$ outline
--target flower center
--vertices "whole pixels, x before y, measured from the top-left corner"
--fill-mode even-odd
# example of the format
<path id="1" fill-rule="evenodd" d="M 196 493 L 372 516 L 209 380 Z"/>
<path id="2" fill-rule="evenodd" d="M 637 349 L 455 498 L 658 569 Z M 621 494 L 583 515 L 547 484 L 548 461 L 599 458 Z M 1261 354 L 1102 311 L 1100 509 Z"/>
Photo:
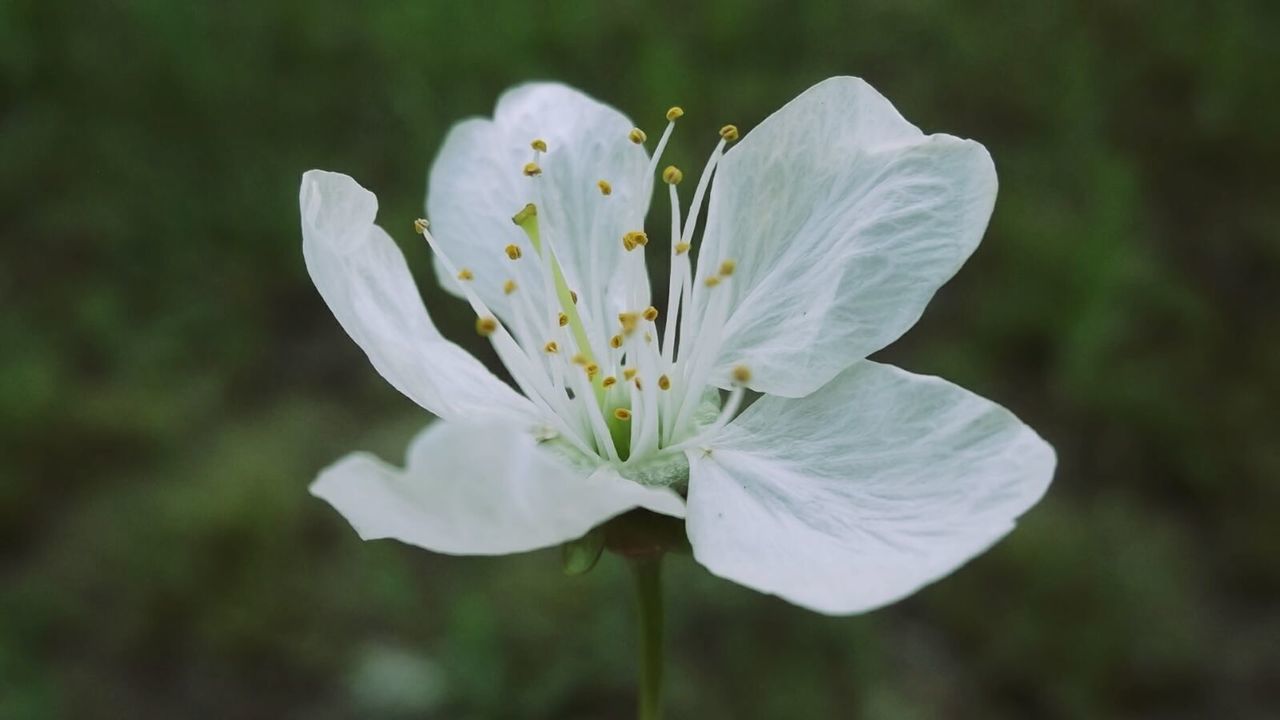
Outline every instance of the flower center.
<path id="1" fill-rule="evenodd" d="M 442 251 L 423 219 L 414 223 L 448 273 L 454 277 L 477 317 L 476 330 L 489 339 L 520 389 L 543 412 L 549 426 L 539 436 L 561 438 L 580 451 L 625 467 L 638 477 L 646 477 L 645 467 L 667 467 L 670 458 L 729 421 L 739 408 L 751 373 L 739 365 L 729 378 L 712 378 L 722 341 L 722 329 L 728 316 L 734 260 L 698 257 L 696 274 L 690 259 L 694 231 L 711 179 L 728 143 L 738 139 L 737 128 L 727 124 L 699 179 L 686 220 L 682 221 L 678 189 L 684 172 L 668 165 L 659 176 L 667 186 L 671 209 L 670 273 L 665 320 L 659 329 L 659 311 L 651 302 L 645 257 L 650 241 L 642 227 L 627 231 L 620 237 L 567 238 L 546 222 L 547 177 L 540 162 L 544 153 L 554 152 L 543 139 L 531 141 L 531 159 L 518 170 L 532 183 L 532 201 L 511 218 L 524 234 L 528 245 L 512 243 L 502 249 L 512 266 L 510 278 L 485 278 L 453 263 Z M 616 313 L 605 307 L 590 307 L 571 286 L 559 253 L 572 239 L 597 258 L 595 243 L 620 242 L 623 250 L 611 278 L 610 292 L 583 293 L 584 298 L 622 297 L 623 308 Z M 485 282 L 500 286 L 509 303 L 500 321 L 475 290 L 474 284 Z M 667 111 L 668 124 L 649 163 L 649 177 L 653 177 L 682 110 L 677 107 Z M 599 203 L 619 202 L 609 178 L 596 182 Z M 638 127 L 616 141 L 643 144 L 648 138 Z M 716 387 L 732 386 L 722 404 Z M 610 327 L 607 336 L 591 330 Z M 598 208 L 604 216 L 614 208 Z"/>

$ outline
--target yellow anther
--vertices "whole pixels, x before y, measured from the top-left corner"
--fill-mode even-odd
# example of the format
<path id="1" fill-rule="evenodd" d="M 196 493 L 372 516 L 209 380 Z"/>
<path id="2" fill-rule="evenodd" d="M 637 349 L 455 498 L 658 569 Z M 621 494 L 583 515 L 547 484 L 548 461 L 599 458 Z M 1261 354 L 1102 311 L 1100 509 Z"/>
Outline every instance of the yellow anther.
<path id="1" fill-rule="evenodd" d="M 421 218 L 413 220 L 413 227 L 416 234 L 423 234 L 429 226 L 428 220 Z"/>
<path id="2" fill-rule="evenodd" d="M 682 181 L 683 175 L 681 170 L 675 166 L 671 165 L 664 169 L 662 176 L 663 181 L 669 184 L 674 185 L 678 184 Z"/>
<path id="3" fill-rule="evenodd" d="M 736 365 L 732 371 L 732 378 L 734 382 L 740 385 L 744 385 L 750 381 L 752 376 L 748 367 L 744 365 Z"/>
<path id="4" fill-rule="evenodd" d="M 647 140 L 647 135 L 640 128 L 634 128 L 629 132 L 628 136 L 631 141 L 636 144 L 642 144 Z"/>
<path id="5" fill-rule="evenodd" d="M 477 333 L 485 337 L 492 335 L 498 329 L 498 323 L 495 318 L 488 316 L 481 316 L 476 319 L 475 326 Z"/>
<path id="6" fill-rule="evenodd" d="M 583 353 L 577 353 L 571 357 L 571 362 L 577 365 L 583 366 L 585 367 L 590 361 Z"/>
<path id="7" fill-rule="evenodd" d="M 629 381 L 636 377 L 638 370 L 635 368 L 625 368 L 623 374 L 625 380 Z"/>
<path id="8" fill-rule="evenodd" d="M 602 385 L 605 389 L 611 387 L 617 383 L 616 377 L 612 376 L 605 376 L 602 381 Z"/>
<path id="9" fill-rule="evenodd" d="M 669 390 L 671 385 L 670 378 L 664 374 L 659 377 L 658 382 L 658 387 L 662 390 Z"/>
<path id="10" fill-rule="evenodd" d="M 569 290 L 571 301 L 575 306 L 578 302 L 578 296 L 576 292 L 577 291 Z"/>
<path id="11" fill-rule="evenodd" d="M 569 318 L 565 313 L 561 312 L 558 316 L 558 322 L 559 326 L 563 327 L 569 325 Z"/>
<path id="12" fill-rule="evenodd" d="M 704 281 L 705 286 L 709 288 L 713 288 L 720 284 L 721 281 L 719 276 L 709 276 Z"/>
<path id="13" fill-rule="evenodd" d="M 519 226 L 523 226 L 529 219 L 536 217 L 537 213 L 537 208 L 533 203 L 529 203 L 511 218 L 513 223 Z"/>
<path id="14" fill-rule="evenodd" d="M 719 274 L 726 277 L 731 276 L 736 268 L 736 263 L 732 260 L 726 259 L 721 264 L 719 268 Z"/>
<path id="15" fill-rule="evenodd" d="M 739 136 L 739 132 L 737 127 L 731 124 L 729 124 L 722 127 L 719 132 L 720 135 L 725 141 L 732 142 L 737 140 Z"/>
<path id="16" fill-rule="evenodd" d="M 461 268 L 457 274 L 457 278 L 461 281 L 470 281 L 474 279 L 474 274 L 469 268 Z"/>
<path id="17" fill-rule="evenodd" d="M 643 388 L 641 379 L 638 375 L 633 381 L 635 386 L 637 390 L 642 390 Z"/>
<path id="18" fill-rule="evenodd" d="M 607 181 L 602 179 L 597 182 L 597 186 L 602 194 L 602 195 L 607 196 L 611 195 L 612 191 L 612 185 Z"/>
<path id="19" fill-rule="evenodd" d="M 615 335 L 610 338 L 609 344 L 612 348 L 616 349 L 621 348 L 623 343 L 623 339 L 622 335 Z"/>
<path id="20" fill-rule="evenodd" d="M 547 152 L 547 144 L 544 140 L 540 139 L 534 139 L 531 143 L 531 148 L 536 151 L 541 152 Z"/>
<path id="21" fill-rule="evenodd" d="M 599 366 L 595 363 L 589 363 L 584 366 L 584 370 L 589 380 L 594 378 L 594 377 L 599 371 Z"/>
<path id="22" fill-rule="evenodd" d="M 690 243 L 684 242 L 678 242 L 674 247 L 674 252 L 677 256 L 685 253 L 691 248 Z"/>
<path id="23" fill-rule="evenodd" d="M 522 250 L 517 244 L 510 244 L 505 247 L 505 252 L 509 259 L 514 260 L 520 259 L 522 256 Z"/>
<path id="24" fill-rule="evenodd" d="M 623 312 L 618 315 L 619 322 L 625 333 L 629 333 L 634 331 L 637 326 L 639 316 L 633 312 Z"/>
<path id="25" fill-rule="evenodd" d="M 659 312 L 657 308 L 653 306 L 649 306 L 643 311 L 642 315 L 644 319 L 651 322 L 657 319 Z"/>
<path id="26" fill-rule="evenodd" d="M 684 112 L 682 108 L 678 106 L 672 106 L 666 113 L 666 119 L 669 121 L 674 121 L 683 116 Z"/>
<path id="27" fill-rule="evenodd" d="M 627 408 L 616 408 L 613 413 L 614 417 L 618 420 L 623 421 L 629 421 L 633 415 Z"/>
<path id="28" fill-rule="evenodd" d="M 554 354 L 558 353 L 558 344 L 554 341 L 548 341 L 544 347 L 544 351 L 549 354 Z"/>
<path id="29" fill-rule="evenodd" d="M 515 292 L 518 286 L 514 280 L 509 279 L 504 282 L 503 289 L 504 294 L 509 295 Z"/>
<path id="30" fill-rule="evenodd" d="M 623 235 L 623 246 L 627 251 L 631 251 L 638 247 L 642 247 L 648 244 L 647 234 L 642 231 L 630 231 Z"/>
<path id="31" fill-rule="evenodd" d="M 531 162 L 525 164 L 522 171 L 525 176 L 533 177 L 541 174 L 541 169 L 537 163 Z"/>

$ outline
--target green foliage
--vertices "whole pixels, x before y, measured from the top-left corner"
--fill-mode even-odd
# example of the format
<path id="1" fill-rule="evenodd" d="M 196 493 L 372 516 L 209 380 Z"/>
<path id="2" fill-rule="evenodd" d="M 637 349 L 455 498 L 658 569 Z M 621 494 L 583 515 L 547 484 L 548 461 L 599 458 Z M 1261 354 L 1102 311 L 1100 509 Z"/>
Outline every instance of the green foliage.
<path id="1" fill-rule="evenodd" d="M 381 220 L 403 244 L 439 326 L 476 349 L 466 311 L 431 283 L 427 254 L 407 228 L 422 206 L 426 166 L 451 122 L 487 111 L 505 87 L 533 77 L 564 80 L 618 106 L 651 130 L 677 101 L 688 111 L 668 155 L 680 167 L 699 167 L 723 122 L 749 127 L 813 82 L 834 74 L 862 74 L 922 127 L 981 139 L 995 156 L 1003 190 L 985 245 L 887 360 L 955 380 L 1011 407 L 1058 446 L 1061 468 L 1051 494 L 1010 539 L 954 577 L 889 610 L 846 620 L 823 618 L 712 578 L 683 556 L 668 561 L 669 685 L 673 717 L 1264 717 L 1279 701 L 1280 413 L 1280 132 L 1280 6 L 1266 0 L 1227 3 L 783 2 L 444 3 L 49 1 L 0 2 L 0 466 L 0 718 L 624 717 L 632 705 L 633 627 L 626 575 L 612 556 L 586 577 L 565 578 L 554 551 L 504 560 L 452 559 L 358 538 L 305 488 L 319 467 L 358 446 L 395 460 L 424 416 L 378 379 L 321 304 L 302 267 L 295 191 L 310 166 L 349 171 L 381 196 Z"/>

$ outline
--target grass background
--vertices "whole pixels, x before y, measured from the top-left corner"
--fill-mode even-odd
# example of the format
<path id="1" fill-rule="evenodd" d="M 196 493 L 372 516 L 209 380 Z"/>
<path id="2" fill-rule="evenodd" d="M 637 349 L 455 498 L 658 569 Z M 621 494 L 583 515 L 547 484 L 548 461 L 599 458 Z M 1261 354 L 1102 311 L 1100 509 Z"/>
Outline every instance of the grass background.
<path id="1" fill-rule="evenodd" d="M 350 3 L 327 1 L 0 0 L 0 718 L 627 718 L 633 697 L 631 607 L 626 575 L 613 558 L 585 578 L 562 578 L 554 551 L 501 559 L 452 559 L 384 542 L 366 544 L 305 488 L 317 469 L 355 447 L 395 460 L 426 416 L 377 377 L 310 287 L 301 259 L 296 200 L 299 174 L 312 166 L 348 171 L 380 195 L 383 221 L 403 245 L 441 328 L 480 352 L 464 308 L 432 286 L 427 252 L 408 230 L 422 205 L 426 168 L 451 122 L 488 111 L 502 89 L 529 78 L 561 79 L 611 103 L 654 131 L 673 102 L 688 111 L 668 156 L 681 167 L 699 168 L 722 122 L 747 129 L 810 84 L 833 74 L 863 75 L 923 129 L 979 138 L 994 154 L 1003 186 L 986 242 L 906 338 L 879 357 L 918 372 L 939 374 L 1008 405 L 1058 446 L 1061 467 L 1051 492 L 1008 540 L 958 574 L 885 611 L 846 620 L 820 617 L 710 577 L 687 560 L 669 563 L 671 717 L 678 718 L 1265 718 L 1280 711 L 1280 175 L 1280 6 L 1273 2 L 776 2 Z"/>

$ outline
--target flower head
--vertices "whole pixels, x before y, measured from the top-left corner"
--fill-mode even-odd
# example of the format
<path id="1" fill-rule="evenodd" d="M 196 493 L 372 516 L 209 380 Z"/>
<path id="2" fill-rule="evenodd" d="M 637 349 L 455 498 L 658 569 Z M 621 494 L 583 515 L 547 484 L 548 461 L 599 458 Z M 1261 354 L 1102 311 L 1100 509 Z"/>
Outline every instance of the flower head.
<path id="1" fill-rule="evenodd" d="M 390 537 L 444 553 L 513 553 L 574 539 L 612 516 L 637 507 L 684 519 L 696 560 L 719 575 L 825 613 L 857 613 L 891 602 L 948 573 L 1002 537 L 1047 488 L 1055 462 L 1052 448 L 1005 409 L 948 383 L 863 359 L 914 325 L 931 296 L 963 263 L 982 237 L 997 191 L 992 162 L 982 145 L 946 135 L 924 135 L 861 79 L 835 78 L 817 84 L 740 139 L 736 126 L 723 126 L 683 212 L 683 171 L 660 160 L 683 109 L 673 107 L 650 156 L 647 135 L 620 113 L 562 85 L 530 83 L 502 95 L 493 119 L 469 119 L 452 129 L 431 172 L 427 215 L 413 227 L 430 245 L 440 283 L 467 302 L 514 382 L 515 390 L 435 330 L 396 244 L 375 224 L 376 198 L 347 176 L 315 170 L 303 176 L 300 201 L 307 268 L 336 317 L 388 382 L 439 418 L 413 441 L 404 470 L 357 453 L 324 470 L 311 489 L 341 512 L 365 538 Z M 652 242 L 644 224 L 654 188 L 664 188 L 670 204 L 670 243 Z M 666 252 L 671 269 L 664 303 L 651 292 L 646 256 Z M 705 230 L 695 237 L 704 204 Z"/>

